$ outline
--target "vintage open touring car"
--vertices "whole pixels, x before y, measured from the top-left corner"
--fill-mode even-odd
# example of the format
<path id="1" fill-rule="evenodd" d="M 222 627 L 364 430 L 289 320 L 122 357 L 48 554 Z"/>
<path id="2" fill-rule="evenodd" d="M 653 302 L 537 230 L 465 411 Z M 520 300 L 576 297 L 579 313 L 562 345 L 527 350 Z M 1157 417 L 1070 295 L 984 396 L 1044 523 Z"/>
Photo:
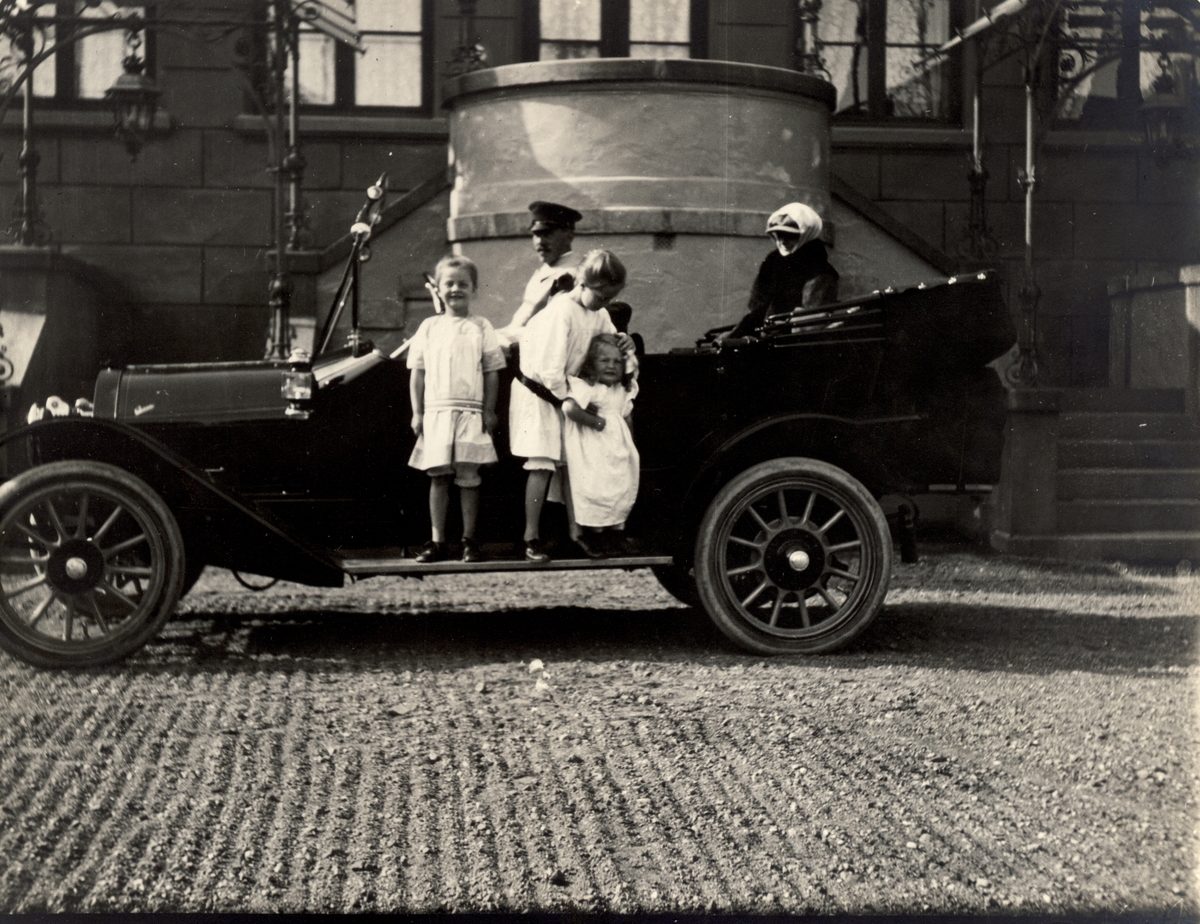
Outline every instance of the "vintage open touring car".
<path id="1" fill-rule="evenodd" d="M 879 497 L 924 491 L 931 484 L 995 483 L 998 473 L 1005 399 L 998 377 L 986 366 L 1014 341 L 998 281 L 992 273 L 976 273 L 898 292 L 889 291 L 772 320 L 757 339 L 734 346 L 712 342 L 643 359 L 634 427 L 642 461 L 642 486 L 629 528 L 638 552 L 594 561 L 561 546 L 548 565 L 526 563 L 520 551 L 524 471 L 507 453 L 503 423 L 496 439 L 502 460 L 485 474 L 479 530 L 488 561 L 417 564 L 412 553 L 428 536 L 428 478 L 406 465 L 412 446 L 407 369 L 362 342 L 303 360 L 134 366 L 101 371 L 94 390 L 94 416 L 50 417 L 4 435 L 5 481 L 0 490 L 0 647 L 31 664 L 50 667 L 92 666 L 125 657 L 153 638 L 206 565 L 318 586 L 340 586 L 347 578 L 473 571 L 651 567 L 672 595 L 701 607 L 733 643 L 760 653 L 816 653 L 842 646 L 861 632 L 882 607 L 893 563 L 893 537 Z M 508 383 L 502 381 L 500 416 L 504 421 Z"/>

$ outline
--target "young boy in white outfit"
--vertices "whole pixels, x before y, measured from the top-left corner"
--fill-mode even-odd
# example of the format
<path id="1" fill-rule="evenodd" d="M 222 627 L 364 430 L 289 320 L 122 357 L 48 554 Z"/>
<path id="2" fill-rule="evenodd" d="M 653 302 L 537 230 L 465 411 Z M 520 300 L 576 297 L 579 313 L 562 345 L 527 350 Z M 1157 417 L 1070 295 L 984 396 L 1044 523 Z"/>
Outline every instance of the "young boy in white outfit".
<path id="1" fill-rule="evenodd" d="M 469 315 L 470 298 L 479 284 L 476 264 L 462 256 L 443 257 L 435 269 L 435 282 L 447 312 L 425 319 L 410 342 L 407 364 L 410 371 L 410 394 L 413 411 L 412 428 L 418 438 L 408 465 L 427 472 L 431 476 L 430 505 L 432 536 L 415 558 L 424 564 L 448 557 L 445 534 L 451 481 L 459 488 L 463 527 L 462 560 L 469 563 L 485 560 L 474 538 L 479 506 L 480 466 L 498 461 L 491 435 L 497 424 L 498 371 L 506 365 L 496 333 L 488 320 Z"/>

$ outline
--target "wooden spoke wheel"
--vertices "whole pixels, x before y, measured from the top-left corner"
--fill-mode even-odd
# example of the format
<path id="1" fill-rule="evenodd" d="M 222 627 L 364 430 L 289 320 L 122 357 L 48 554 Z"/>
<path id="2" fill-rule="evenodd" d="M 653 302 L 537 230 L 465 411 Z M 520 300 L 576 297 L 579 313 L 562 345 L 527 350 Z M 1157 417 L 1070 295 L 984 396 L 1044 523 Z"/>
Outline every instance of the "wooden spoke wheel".
<path id="1" fill-rule="evenodd" d="M 141 647 L 159 631 L 180 596 L 185 574 L 183 541 L 176 520 L 161 498 L 140 479 L 114 466 L 94 462 L 70 461 L 38 466 L 0 487 L 0 645 L 18 658 L 42 667 L 82 667 L 116 661 Z"/>
<path id="2" fill-rule="evenodd" d="M 847 472 L 826 463 L 806 458 L 782 458 L 754 466 L 729 482 L 713 500 L 702 521 L 696 544 L 696 582 L 701 601 L 718 628 L 739 646 L 758 653 L 819 653 L 843 646 L 863 631 L 882 607 L 892 571 L 892 543 L 885 516 L 872 494 Z"/>

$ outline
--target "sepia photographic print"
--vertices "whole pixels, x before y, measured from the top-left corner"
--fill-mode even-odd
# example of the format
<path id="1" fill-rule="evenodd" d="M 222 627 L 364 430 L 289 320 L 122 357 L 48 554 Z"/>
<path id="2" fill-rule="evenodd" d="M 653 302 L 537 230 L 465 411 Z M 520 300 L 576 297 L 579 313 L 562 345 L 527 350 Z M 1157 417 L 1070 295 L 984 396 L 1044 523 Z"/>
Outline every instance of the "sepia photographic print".
<path id="1" fill-rule="evenodd" d="M 1155 0 L 0 0 L 0 861 L 0 913 L 536 915 L 545 919 L 999 916 L 1050 921 L 1194 922 L 1197 918 L 1197 627 L 1200 614 L 1200 1 Z"/>

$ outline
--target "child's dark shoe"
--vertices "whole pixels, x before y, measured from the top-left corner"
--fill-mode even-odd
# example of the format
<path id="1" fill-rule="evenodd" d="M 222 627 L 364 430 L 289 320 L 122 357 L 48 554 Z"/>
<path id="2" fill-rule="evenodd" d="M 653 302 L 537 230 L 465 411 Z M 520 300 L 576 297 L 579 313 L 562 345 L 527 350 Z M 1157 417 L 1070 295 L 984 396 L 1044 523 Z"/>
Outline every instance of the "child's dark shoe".
<path id="1" fill-rule="evenodd" d="M 596 537 L 592 537 L 582 533 L 581 535 L 573 538 L 573 542 L 582 550 L 585 556 L 590 559 L 600 559 L 606 557 L 606 552 L 600 544 L 600 540 Z"/>
<path id="2" fill-rule="evenodd" d="M 525 546 L 525 559 L 530 562 L 541 564 L 551 561 L 550 555 L 546 552 L 542 543 L 539 539 L 527 540 Z"/>
<path id="3" fill-rule="evenodd" d="M 627 536 L 623 532 L 615 531 L 608 536 L 610 536 L 610 546 L 614 555 L 625 557 L 636 557 L 642 554 L 641 544 L 637 540 Z"/>
<path id="4" fill-rule="evenodd" d="M 444 560 L 447 556 L 447 550 L 444 543 L 436 542 L 432 540 L 424 544 L 414 559 L 420 563 L 431 563 Z"/>
<path id="5" fill-rule="evenodd" d="M 462 544 L 462 561 L 466 563 L 476 563 L 485 561 L 486 557 L 473 538 L 464 538 Z"/>

